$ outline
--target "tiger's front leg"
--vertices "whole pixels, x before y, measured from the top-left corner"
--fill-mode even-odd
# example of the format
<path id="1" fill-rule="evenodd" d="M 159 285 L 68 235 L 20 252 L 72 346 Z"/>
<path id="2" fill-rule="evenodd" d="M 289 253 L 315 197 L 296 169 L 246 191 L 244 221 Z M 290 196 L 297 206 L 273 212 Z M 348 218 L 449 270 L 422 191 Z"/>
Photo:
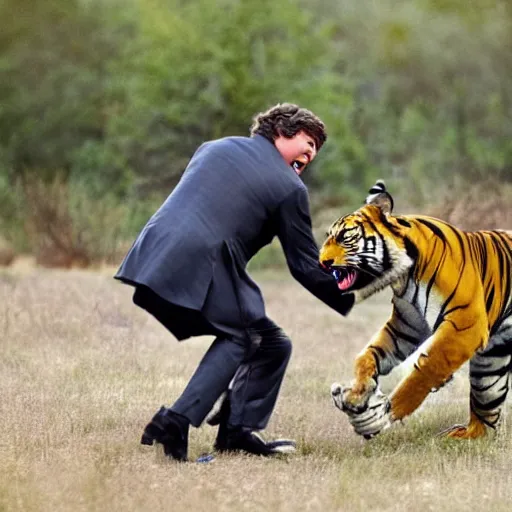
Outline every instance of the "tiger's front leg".
<path id="1" fill-rule="evenodd" d="M 341 411 L 353 413 L 357 414 L 363 412 L 367 407 L 369 399 L 374 393 L 377 388 L 377 379 L 379 374 L 377 362 L 377 354 L 383 350 L 379 347 L 386 345 L 390 340 L 384 328 L 377 333 L 373 339 L 356 359 L 354 367 L 355 378 L 350 387 L 345 387 L 338 383 L 333 383 L 331 387 L 331 395 L 335 404 Z"/>
<path id="2" fill-rule="evenodd" d="M 337 407 L 344 411 L 349 411 L 355 413 L 362 413 L 367 407 L 368 401 L 377 389 L 377 378 L 378 372 L 371 345 L 356 359 L 355 368 L 356 377 L 351 387 L 346 388 L 335 382 L 331 387 L 331 394 Z"/>
<path id="3" fill-rule="evenodd" d="M 361 435 L 367 439 L 373 437 L 391 425 L 389 410 L 389 398 L 378 390 L 377 380 L 381 364 L 384 360 L 383 355 L 392 353 L 393 340 L 385 326 L 375 337 L 362 353 L 356 358 L 355 367 L 355 379 L 351 387 L 343 388 L 340 384 L 336 383 L 331 386 L 331 395 L 336 406 L 348 416 L 349 421 L 357 434 Z"/>
<path id="4" fill-rule="evenodd" d="M 339 383 L 334 383 L 331 388 L 331 393 L 337 407 L 344 411 L 349 411 L 353 413 L 359 413 L 365 410 L 369 400 L 377 389 L 379 375 L 387 375 L 391 370 L 405 360 L 427 337 L 429 333 L 427 326 L 416 310 L 407 304 L 398 309 L 396 298 L 392 315 L 385 325 L 378 331 L 366 347 L 356 359 L 354 367 L 355 378 L 350 388 L 343 388 Z"/>
<path id="5" fill-rule="evenodd" d="M 412 371 L 398 386 L 390 396 L 390 415 L 392 421 L 400 420 L 414 412 L 432 390 L 437 389 L 443 385 L 461 365 L 468 361 L 483 344 L 486 339 L 486 327 L 476 322 L 466 326 L 461 320 L 458 325 L 452 318 L 444 321 L 427 343 L 425 351 L 421 353 Z"/>

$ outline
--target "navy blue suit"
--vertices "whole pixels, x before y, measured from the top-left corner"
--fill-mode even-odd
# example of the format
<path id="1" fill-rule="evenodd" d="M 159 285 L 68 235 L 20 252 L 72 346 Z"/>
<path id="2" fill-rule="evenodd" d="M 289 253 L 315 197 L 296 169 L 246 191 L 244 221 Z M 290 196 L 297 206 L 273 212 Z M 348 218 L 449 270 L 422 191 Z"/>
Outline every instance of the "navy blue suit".
<path id="1" fill-rule="evenodd" d="M 230 137 L 204 143 L 194 154 L 177 186 L 139 234 L 115 277 L 136 287 L 134 302 L 149 311 L 179 339 L 202 334 L 213 334 L 217 337 L 182 396 L 171 409 L 188 417 L 195 426 L 199 425 L 236 372 L 233 389 L 253 387 L 257 396 L 266 387 L 268 399 L 249 407 L 250 396 L 240 397 L 239 404 L 241 412 L 232 422 L 240 422 L 249 427 L 264 428 L 275 402 L 290 353 L 290 343 L 282 331 L 266 317 L 264 302 L 259 288 L 246 272 L 247 262 L 276 236 L 280 239 L 291 274 L 314 295 L 339 313 L 346 314 L 352 306 L 353 297 L 341 295 L 334 279 L 319 268 L 317 247 L 312 235 L 307 188 L 272 143 L 262 136 Z M 255 359 L 259 359 L 260 374 L 248 378 L 247 365 L 254 367 Z M 251 385 L 240 386 L 241 378 L 251 381 Z M 237 409 L 236 395 L 232 408 Z"/>

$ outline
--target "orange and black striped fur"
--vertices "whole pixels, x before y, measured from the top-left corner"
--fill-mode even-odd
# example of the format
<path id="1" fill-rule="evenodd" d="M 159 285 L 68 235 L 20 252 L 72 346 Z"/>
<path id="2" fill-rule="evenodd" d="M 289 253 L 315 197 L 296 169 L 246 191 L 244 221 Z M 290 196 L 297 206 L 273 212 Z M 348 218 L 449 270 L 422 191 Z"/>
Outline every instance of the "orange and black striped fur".
<path id="1" fill-rule="evenodd" d="M 421 346 L 420 354 L 414 367 L 389 397 L 390 408 L 388 413 L 391 423 L 410 415 L 424 400 L 430 392 L 442 386 L 463 363 L 470 360 L 470 418 L 467 426 L 455 426 L 445 432 L 453 438 L 475 438 L 485 435 L 487 427 L 497 426 L 509 386 L 512 352 L 512 232 L 498 230 L 465 232 L 443 221 L 427 216 L 396 216 L 392 214 L 393 201 L 381 180 L 371 189 L 365 205 L 355 212 L 339 219 L 331 227 L 320 252 L 320 264 L 335 276 L 342 293 L 353 293 L 357 302 L 388 286 L 393 290 L 393 314 L 355 360 L 355 382 L 342 398 L 347 410 L 362 411 L 376 388 L 378 376 L 388 373 Z"/>

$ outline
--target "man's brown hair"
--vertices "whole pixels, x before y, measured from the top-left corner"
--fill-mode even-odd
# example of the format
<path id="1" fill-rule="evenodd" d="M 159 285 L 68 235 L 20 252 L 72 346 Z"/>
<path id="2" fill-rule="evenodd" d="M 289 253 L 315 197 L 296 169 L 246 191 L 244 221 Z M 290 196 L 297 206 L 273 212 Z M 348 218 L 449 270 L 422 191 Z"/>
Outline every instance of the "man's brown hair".
<path id="1" fill-rule="evenodd" d="M 250 130 L 251 136 L 258 134 L 263 136 L 273 143 L 275 139 L 282 135 L 290 139 L 302 130 L 309 135 L 315 140 L 317 152 L 328 138 L 322 120 L 310 111 L 294 104 L 286 103 L 274 105 L 269 110 L 260 113 L 255 116 Z"/>

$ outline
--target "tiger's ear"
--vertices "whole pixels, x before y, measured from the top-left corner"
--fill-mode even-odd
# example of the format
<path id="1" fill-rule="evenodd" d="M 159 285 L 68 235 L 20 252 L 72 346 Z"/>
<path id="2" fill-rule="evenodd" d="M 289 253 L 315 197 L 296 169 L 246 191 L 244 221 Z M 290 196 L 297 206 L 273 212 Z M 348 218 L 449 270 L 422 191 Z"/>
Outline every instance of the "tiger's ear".
<path id="1" fill-rule="evenodd" d="M 389 214 L 393 211 L 394 204 L 392 196 L 387 192 L 385 184 L 383 180 L 378 180 L 371 188 L 367 197 L 366 198 L 365 203 L 375 205 L 379 207 L 384 214 Z"/>

